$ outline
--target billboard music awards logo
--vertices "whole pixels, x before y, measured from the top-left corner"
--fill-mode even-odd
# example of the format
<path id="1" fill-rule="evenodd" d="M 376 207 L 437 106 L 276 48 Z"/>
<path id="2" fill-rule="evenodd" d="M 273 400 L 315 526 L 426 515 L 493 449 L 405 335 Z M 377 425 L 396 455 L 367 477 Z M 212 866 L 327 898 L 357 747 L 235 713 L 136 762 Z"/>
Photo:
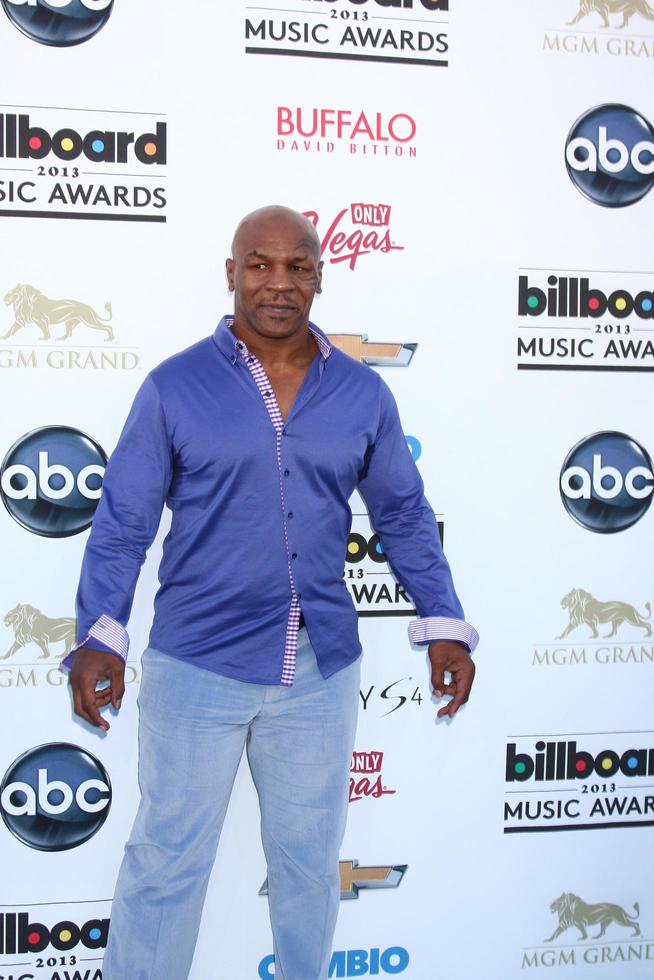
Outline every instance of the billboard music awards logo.
<path id="1" fill-rule="evenodd" d="M 601 206 L 612 208 L 628 206 L 637 202 L 649 192 L 654 182 L 654 129 L 648 120 L 634 109 L 622 104 L 604 104 L 591 109 L 578 118 L 569 132 L 565 146 L 565 160 L 569 177 L 576 188 L 590 201 Z"/>
<path id="2" fill-rule="evenodd" d="M 46 426 L 32 431 L 21 437 L 9 450 L 0 468 L 0 496 L 10 515 L 25 529 L 42 536 L 53 538 L 67 537 L 82 532 L 90 527 L 101 494 L 102 482 L 108 458 L 102 447 L 89 436 L 79 430 L 66 426 Z"/>
<path id="3" fill-rule="evenodd" d="M 654 943 L 643 938 L 640 923 L 641 911 L 639 901 L 631 901 L 630 905 L 603 901 L 590 903 L 580 896 L 572 892 L 563 892 L 549 904 L 550 922 L 554 916 L 555 930 L 537 946 L 523 947 L 521 966 L 523 970 L 535 967 L 605 966 L 609 964 L 623 964 L 654 960 Z M 543 916 L 544 930 L 547 919 Z"/>
<path id="4" fill-rule="evenodd" d="M 616 58 L 654 58 L 654 9 L 647 0 L 565 0 L 559 27 L 550 27 L 544 31 L 542 48 L 546 53 L 557 52 L 569 55 L 598 56 L 604 55 Z M 554 20 L 550 11 L 548 18 Z"/>
<path id="5" fill-rule="evenodd" d="M 520 269 L 517 285 L 517 370 L 616 371 L 654 371 L 654 273 L 609 271 L 534 269 Z"/>
<path id="6" fill-rule="evenodd" d="M 2 5 L 11 22 L 25 35 L 35 41 L 54 47 L 70 46 L 82 43 L 90 39 L 102 29 L 109 19 L 113 8 L 113 0 L 2 0 Z"/>
<path id="7" fill-rule="evenodd" d="M 416 610 L 411 599 L 394 577 L 388 563 L 380 538 L 373 530 L 362 502 L 357 505 L 357 493 L 353 502 L 357 509 L 352 511 L 352 523 L 346 546 L 344 580 L 359 616 L 416 616 Z M 442 543 L 444 534 L 444 523 L 440 514 L 437 521 Z"/>
<path id="8" fill-rule="evenodd" d="M 383 783 L 382 770 L 384 753 L 380 751 L 354 751 L 352 757 L 350 769 L 349 794 L 349 802 L 353 803 L 365 798 L 378 799 L 386 795 L 394 795 L 397 791 L 389 788 Z"/>
<path id="9" fill-rule="evenodd" d="M 654 775 L 654 731 L 509 736 L 506 748 L 504 834 L 516 833 L 654 826 L 654 796 L 652 792 L 652 779 Z"/>
<path id="10" fill-rule="evenodd" d="M 0 976 L 6 980 L 102 980 L 101 966 L 108 935 L 111 903 L 107 901 L 77 901 L 70 903 L 24 904 L 20 906 L 0 906 Z"/>
<path id="11" fill-rule="evenodd" d="M 106 110 L 0 105 L 0 162 L 3 176 L 0 180 L 0 216 L 165 222 L 167 202 L 165 184 L 167 156 L 167 124 L 159 114 L 131 112 L 127 115 Z"/>
<path id="12" fill-rule="evenodd" d="M 307 153 L 312 152 L 333 153 L 337 150 L 350 156 L 399 157 L 416 157 L 417 151 L 415 140 L 417 125 L 413 117 L 405 113 L 369 112 L 362 110 L 277 106 L 276 132 L 277 136 L 276 147 L 279 151 Z"/>
<path id="13" fill-rule="evenodd" d="M 585 589 L 573 588 L 561 598 L 560 605 L 564 614 L 559 624 L 565 622 L 562 631 L 553 639 L 545 643 L 535 644 L 531 660 L 532 666 L 549 667 L 601 665 L 654 664 L 654 651 L 651 604 L 648 600 L 642 603 L 642 612 L 633 603 L 619 599 L 600 600 Z"/>
<path id="14" fill-rule="evenodd" d="M 404 245 L 399 245 L 393 240 L 390 226 L 391 218 L 391 206 L 385 204 L 363 203 L 353 203 L 341 209 L 330 221 L 323 223 L 318 212 L 313 210 L 302 212 L 313 223 L 321 240 L 321 253 L 324 259 L 331 264 L 346 263 L 353 272 L 360 258 L 375 253 L 387 254 L 394 251 L 404 250 Z"/>
<path id="15" fill-rule="evenodd" d="M 654 476 L 652 460 L 643 446 L 630 436 L 620 432 L 602 431 L 582 439 L 570 450 L 563 463 L 560 476 L 560 493 L 563 504 L 570 517 L 583 528 L 601 534 L 615 533 L 629 528 L 642 518 L 650 506 L 654 489 Z"/>
<path id="16" fill-rule="evenodd" d="M 99 760 L 81 747 L 65 743 L 48 743 L 27 751 L 11 764 L 0 785 L 0 813 L 8 829 L 22 843 L 40 851 L 63 851 L 79 846 L 95 835 L 105 822 L 111 803 L 111 785 L 107 772 Z"/>
<path id="17" fill-rule="evenodd" d="M 30 284 L 18 283 L 5 293 L 3 300 L 8 312 L 4 324 L 7 328 L 0 338 L 0 369 L 108 370 L 127 371 L 139 369 L 140 357 L 137 348 L 115 345 L 112 303 L 105 302 L 103 315 L 95 307 L 79 299 L 53 298 Z"/>
<path id="18" fill-rule="evenodd" d="M 265 5 L 247 3 L 244 24 L 245 54 L 292 56 L 447 67 L 449 46 L 448 29 L 449 0 L 282 0 L 274 0 Z"/>

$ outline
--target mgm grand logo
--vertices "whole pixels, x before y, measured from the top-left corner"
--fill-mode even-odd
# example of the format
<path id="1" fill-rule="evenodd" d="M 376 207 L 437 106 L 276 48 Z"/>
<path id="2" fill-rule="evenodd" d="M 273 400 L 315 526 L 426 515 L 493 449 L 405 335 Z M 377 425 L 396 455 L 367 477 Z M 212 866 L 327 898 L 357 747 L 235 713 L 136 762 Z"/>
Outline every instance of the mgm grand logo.
<path id="1" fill-rule="evenodd" d="M 591 14 L 597 14 L 601 19 L 602 27 L 609 28 L 615 26 L 619 29 L 624 29 L 635 14 L 650 21 L 654 20 L 654 11 L 647 2 L 647 0 L 579 0 L 578 10 L 575 16 L 568 24 L 572 27 Z M 621 23 L 613 25 L 609 19 L 610 15 L 617 15 L 622 17 Z"/>
<path id="2" fill-rule="evenodd" d="M 628 912 L 623 906 L 611 902 L 588 903 L 574 893 L 564 892 L 550 904 L 549 911 L 557 917 L 557 924 L 552 934 L 544 940 L 545 946 L 528 947 L 523 950 L 522 969 L 545 966 L 549 967 L 633 962 L 654 959 L 654 943 L 642 940 L 639 922 L 640 908 L 638 901 L 633 903 L 633 913 Z M 556 942 L 570 930 L 574 930 L 567 945 Z M 589 928 L 598 928 L 594 935 L 589 935 Z M 599 942 L 609 931 L 607 938 L 604 942 Z M 624 930 L 630 930 L 630 934 L 625 934 Z"/>
<path id="3" fill-rule="evenodd" d="M 40 651 L 39 659 L 48 659 L 52 654 L 50 644 L 63 644 L 63 648 L 56 654 L 60 658 L 64 657 L 71 649 L 75 641 L 75 619 L 71 617 L 55 618 L 49 617 L 31 605 L 20 603 L 5 615 L 3 624 L 13 630 L 14 638 L 8 650 L 0 656 L 0 661 L 12 658 L 16 653 L 30 644 L 36 645 Z"/>
<path id="4" fill-rule="evenodd" d="M 60 368 L 132 370 L 139 366 L 139 356 L 133 348 L 114 347 L 110 350 L 99 350 L 86 344 L 83 348 L 73 349 L 68 342 L 91 339 L 95 336 L 88 331 L 93 331 L 104 344 L 115 344 L 115 334 L 111 322 L 113 314 L 111 303 L 103 304 L 107 316 L 102 316 L 90 305 L 80 300 L 51 298 L 29 284 L 19 283 L 4 295 L 4 305 L 10 309 L 12 317 L 9 327 L 0 337 L 0 368 Z M 62 332 L 53 337 L 54 330 Z"/>
<path id="5" fill-rule="evenodd" d="M 75 642 L 76 622 L 75 617 L 49 617 L 34 606 L 20 602 L 3 617 L 4 626 L 13 632 L 13 639 L 8 649 L 0 655 L 0 661 L 8 661 L 7 665 L 0 666 L 0 688 L 35 688 L 41 686 L 59 687 L 67 682 L 66 674 L 60 668 L 59 661 L 70 652 Z M 24 651 L 26 657 L 34 646 L 40 651 L 35 662 L 27 662 L 21 657 L 18 666 L 11 662 L 16 656 Z M 125 683 L 132 683 L 138 679 L 137 670 L 129 663 L 126 667 Z"/>
<path id="6" fill-rule="evenodd" d="M 591 664 L 633 664 L 654 663 L 654 644 L 647 641 L 652 639 L 651 606 L 649 600 L 642 603 L 643 612 L 639 611 L 636 605 L 623 600 L 599 600 L 588 591 L 573 587 L 561 600 L 560 605 L 567 615 L 568 620 L 561 632 L 556 636 L 556 641 L 569 641 L 564 644 L 554 642 L 538 644 L 533 650 L 532 666 L 565 666 Z M 616 640 L 610 644 L 606 640 Z"/>
<path id="7" fill-rule="evenodd" d="M 573 17 L 558 31 L 545 30 L 542 50 L 582 55 L 608 55 L 615 58 L 630 57 L 654 58 L 654 38 L 643 36 L 643 28 L 647 29 L 654 20 L 654 8 L 645 0 L 577 0 L 575 7 L 571 2 L 570 12 L 575 11 Z"/>

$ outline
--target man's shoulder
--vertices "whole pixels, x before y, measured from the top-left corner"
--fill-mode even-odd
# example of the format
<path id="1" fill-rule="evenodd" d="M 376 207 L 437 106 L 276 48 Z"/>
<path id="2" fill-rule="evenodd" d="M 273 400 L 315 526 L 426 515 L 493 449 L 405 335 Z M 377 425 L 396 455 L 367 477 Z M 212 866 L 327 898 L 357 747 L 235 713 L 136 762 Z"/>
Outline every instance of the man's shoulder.
<path id="1" fill-rule="evenodd" d="M 361 384 L 365 384 L 375 390 L 379 389 L 380 383 L 380 375 L 371 367 L 332 344 L 331 353 L 327 363 L 332 363 L 339 374 L 346 374 L 348 378 Z"/>
<path id="2" fill-rule="evenodd" d="M 201 371 L 206 370 L 208 362 L 214 358 L 216 349 L 212 337 L 209 336 L 166 358 L 150 371 L 150 377 L 161 391 L 167 389 L 171 384 L 178 386 L 186 380 L 192 380 Z"/>

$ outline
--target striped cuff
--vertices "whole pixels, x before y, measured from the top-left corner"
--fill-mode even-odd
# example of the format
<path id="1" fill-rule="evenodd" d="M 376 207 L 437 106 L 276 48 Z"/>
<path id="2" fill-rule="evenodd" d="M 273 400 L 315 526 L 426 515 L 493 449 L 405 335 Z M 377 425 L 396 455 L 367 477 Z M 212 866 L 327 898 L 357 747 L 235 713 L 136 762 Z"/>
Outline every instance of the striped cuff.
<path id="1" fill-rule="evenodd" d="M 445 617 L 424 617 L 413 621 L 409 625 L 409 636 L 412 643 L 423 644 L 438 640 L 453 640 L 461 642 L 468 646 L 471 654 L 479 642 L 479 636 L 474 627 L 462 620 Z"/>
<path id="2" fill-rule="evenodd" d="M 129 638 L 125 629 L 116 621 L 104 613 L 89 629 L 87 634 L 81 641 L 76 644 L 61 662 L 60 667 L 70 669 L 75 652 L 82 647 L 91 644 L 93 640 L 99 641 L 103 647 L 126 661 L 129 648 Z"/>

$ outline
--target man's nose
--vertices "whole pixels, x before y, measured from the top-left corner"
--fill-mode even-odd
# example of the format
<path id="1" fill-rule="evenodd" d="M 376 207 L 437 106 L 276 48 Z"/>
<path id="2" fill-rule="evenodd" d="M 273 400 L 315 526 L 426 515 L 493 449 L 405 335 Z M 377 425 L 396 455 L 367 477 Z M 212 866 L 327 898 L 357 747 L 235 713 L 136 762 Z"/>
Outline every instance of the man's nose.
<path id="1" fill-rule="evenodd" d="M 271 267 L 271 272 L 268 283 L 269 287 L 277 291 L 287 291 L 293 288 L 294 284 L 288 268 L 284 265 L 280 265 Z"/>

